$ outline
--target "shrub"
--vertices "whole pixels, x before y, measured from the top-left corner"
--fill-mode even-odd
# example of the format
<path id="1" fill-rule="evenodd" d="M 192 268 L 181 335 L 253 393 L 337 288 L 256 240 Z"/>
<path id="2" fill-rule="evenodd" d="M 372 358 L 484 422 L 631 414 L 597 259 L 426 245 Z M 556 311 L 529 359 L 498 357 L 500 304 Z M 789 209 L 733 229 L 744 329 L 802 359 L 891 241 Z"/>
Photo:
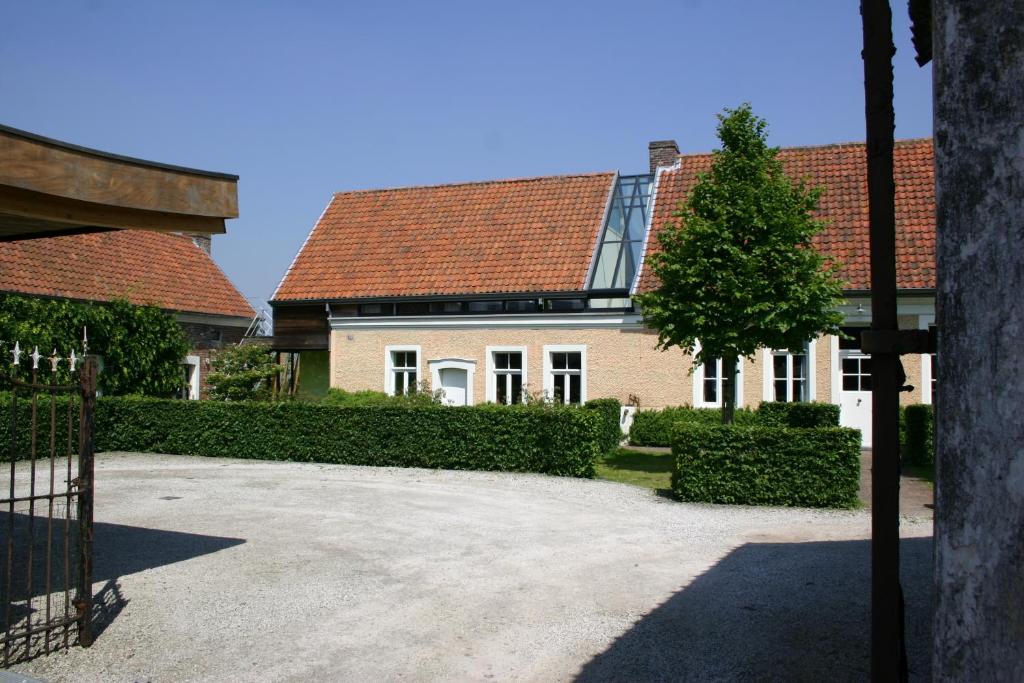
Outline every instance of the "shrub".
<path id="1" fill-rule="evenodd" d="M 623 437 L 621 426 L 621 401 L 611 398 L 603 398 L 587 401 L 584 408 L 598 412 L 601 418 L 602 430 L 602 450 L 607 453 L 615 451 L 619 446 Z"/>
<path id="2" fill-rule="evenodd" d="M 420 384 L 418 391 L 403 395 L 393 396 L 382 392 L 370 390 L 352 391 L 336 388 L 330 388 L 322 401 L 323 404 L 341 407 L 358 407 L 390 405 L 395 406 L 408 406 L 417 405 L 421 406 L 438 405 L 442 402 L 443 391 L 430 392 L 429 384 L 425 381 Z"/>
<path id="3" fill-rule="evenodd" d="M 721 424 L 721 410 L 711 409 L 684 407 L 670 407 L 657 411 L 637 411 L 629 433 L 630 443 L 639 446 L 657 446 L 666 447 L 671 446 L 671 437 L 673 425 L 677 423 L 714 425 Z M 740 425 L 753 424 L 756 420 L 756 414 L 748 409 L 737 409 L 734 418 L 734 423 Z"/>
<path id="4" fill-rule="evenodd" d="M 760 404 L 756 412 L 759 422 L 764 425 L 785 426 L 796 428 L 831 427 L 838 427 L 840 418 L 840 407 L 834 404 L 813 402 L 765 402 Z"/>
<path id="5" fill-rule="evenodd" d="M 856 430 L 838 427 L 805 429 L 767 426 L 714 426 L 682 423 L 675 427 L 673 438 L 674 471 L 672 477 L 672 489 L 681 500 L 697 502 L 818 507 L 850 507 L 858 504 L 860 433 Z"/>
<path id="6" fill-rule="evenodd" d="M 215 400 L 241 401 L 246 400 L 269 400 L 272 396 L 272 386 L 274 377 L 284 367 L 274 362 L 274 353 L 268 347 L 254 344 L 245 344 L 226 348 L 218 352 L 212 360 L 212 372 L 208 375 L 209 397 Z"/>
<path id="7" fill-rule="evenodd" d="M 379 405 L 340 408 L 335 406 L 293 402 L 276 403 L 185 401 L 126 398 L 102 398 L 97 411 L 97 449 L 124 450 L 192 455 L 364 465 L 534 472 L 581 477 L 593 477 L 595 458 L 601 453 L 604 437 L 600 417 L 591 411 L 565 407 L 495 406 L 454 407 Z"/>
<path id="8" fill-rule="evenodd" d="M 902 453 L 902 459 L 909 464 L 922 465 L 926 466 L 934 464 L 934 418 L 932 405 L 924 404 L 907 405 L 903 410 Z"/>
<path id="9" fill-rule="evenodd" d="M 71 434 L 70 447 L 68 441 L 68 408 L 72 398 L 65 394 L 59 394 L 52 398 L 46 394 L 38 394 L 36 405 L 36 458 L 49 458 L 49 440 L 51 416 L 51 400 L 56 402 L 56 422 L 55 443 L 57 455 L 62 457 L 69 450 L 74 453 L 78 453 L 79 403 L 76 399 L 71 406 Z M 32 405 L 30 395 L 23 389 L 18 396 L 15 427 L 15 460 L 23 460 L 31 458 L 31 415 Z M 0 390 L 0 461 L 10 461 L 11 430 L 11 405 L 12 393 Z"/>

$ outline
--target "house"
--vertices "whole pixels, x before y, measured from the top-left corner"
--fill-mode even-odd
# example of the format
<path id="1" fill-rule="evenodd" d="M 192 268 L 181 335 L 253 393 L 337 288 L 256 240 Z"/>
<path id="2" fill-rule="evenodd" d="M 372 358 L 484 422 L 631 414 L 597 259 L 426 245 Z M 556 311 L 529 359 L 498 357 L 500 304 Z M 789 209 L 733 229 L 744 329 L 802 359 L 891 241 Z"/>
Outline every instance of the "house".
<path id="1" fill-rule="evenodd" d="M 657 246 L 657 234 L 711 160 L 710 154 L 681 155 L 674 140 L 650 143 L 650 172 L 630 175 L 610 172 L 335 193 L 273 295 L 275 349 L 299 353 L 304 381 L 314 385 L 404 393 L 425 382 L 432 389 L 443 389 L 448 403 L 515 402 L 527 391 L 571 403 L 612 396 L 648 408 L 687 404 L 708 407 L 721 405 L 723 374 L 720 360 L 692 370 L 691 358 L 677 349 L 657 351 L 655 332 L 645 326 L 631 295 L 658 286 L 643 261 Z M 825 187 L 819 212 L 828 227 L 815 239 L 818 247 L 839 262 L 847 299 L 841 308 L 849 328 L 865 327 L 870 319 L 868 212 L 864 144 L 854 143 L 784 149 L 779 153 L 788 174 Z M 818 400 L 840 404 L 843 423 L 863 430 L 870 440 L 870 357 L 860 351 L 857 340 L 825 336 L 811 341 L 802 354 L 766 349 L 741 362 L 737 392 L 739 405 L 754 406 L 765 400 Z M 895 154 L 898 277 L 900 326 L 925 329 L 934 324 L 934 177 L 931 139 L 898 141 Z M 903 402 L 930 402 L 934 389 L 930 356 L 903 357 L 911 391 L 902 394 Z"/>
<path id="2" fill-rule="evenodd" d="M 188 389 L 188 398 L 198 399 L 205 385 L 211 351 L 240 342 L 257 313 L 211 258 L 209 235 L 187 235 L 141 230 L 112 231 L 0 242 L 0 291 L 34 296 L 85 301 L 107 301 L 123 299 L 135 304 L 154 304 L 175 316 L 192 348 L 182 362 Z"/>

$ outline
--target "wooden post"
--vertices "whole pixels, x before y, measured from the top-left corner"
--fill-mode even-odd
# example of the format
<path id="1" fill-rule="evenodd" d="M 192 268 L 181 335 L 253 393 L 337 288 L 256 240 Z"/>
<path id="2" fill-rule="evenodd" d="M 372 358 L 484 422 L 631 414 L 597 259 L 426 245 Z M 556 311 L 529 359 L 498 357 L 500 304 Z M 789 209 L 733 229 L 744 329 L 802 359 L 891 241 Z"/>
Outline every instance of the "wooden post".
<path id="1" fill-rule="evenodd" d="M 78 593 L 75 604 L 79 617 L 79 641 L 84 648 L 92 645 L 92 570 L 93 514 L 95 490 L 94 481 L 94 421 L 96 401 L 97 369 L 95 356 L 86 356 L 80 374 L 81 406 L 79 433 L 78 492 L 78 517 L 80 532 Z"/>

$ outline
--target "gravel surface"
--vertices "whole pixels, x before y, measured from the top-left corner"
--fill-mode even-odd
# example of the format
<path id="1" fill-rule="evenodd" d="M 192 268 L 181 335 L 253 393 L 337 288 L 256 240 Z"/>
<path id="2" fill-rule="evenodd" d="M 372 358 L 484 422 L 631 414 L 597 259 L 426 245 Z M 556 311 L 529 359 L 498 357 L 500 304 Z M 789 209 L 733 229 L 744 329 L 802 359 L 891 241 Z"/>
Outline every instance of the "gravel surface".
<path id="1" fill-rule="evenodd" d="M 52 681 L 313 680 L 376 681 L 405 680 L 867 680 L 870 517 L 863 511 L 826 511 L 680 504 L 625 484 L 530 475 L 358 467 L 106 453 L 97 462 L 95 591 L 104 603 L 103 628 L 93 647 L 33 660 L 14 670 Z M 927 679 L 931 519 L 906 517 L 903 523 L 910 663 L 914 679 Z"/>

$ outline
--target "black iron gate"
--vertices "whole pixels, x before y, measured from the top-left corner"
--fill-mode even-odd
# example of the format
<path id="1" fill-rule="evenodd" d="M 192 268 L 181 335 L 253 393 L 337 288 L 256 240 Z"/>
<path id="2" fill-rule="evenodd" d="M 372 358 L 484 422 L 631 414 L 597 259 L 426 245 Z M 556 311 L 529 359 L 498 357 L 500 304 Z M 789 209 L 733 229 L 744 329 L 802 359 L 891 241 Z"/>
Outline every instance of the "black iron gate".
<path id="1" fill-rule="evenodd" d="M 0 447 L 5 449 L 6 480 L 0 479 L 0 526 L 4 535 L 3 544 L 4 559 L 0 593 L 2 656 L 5 665 L 76 644 L 91 645 L 93 502 L 93 433 L 96 387 L 96 364 L 89 356 L 80 365 L 73 352 L 68 359 L 40 356 L 38 349 L 19 366 L 20 348 L 14 347 L 10 373 L 0 373 L 0 404 L 8 413 L 0 418 Z"/>

